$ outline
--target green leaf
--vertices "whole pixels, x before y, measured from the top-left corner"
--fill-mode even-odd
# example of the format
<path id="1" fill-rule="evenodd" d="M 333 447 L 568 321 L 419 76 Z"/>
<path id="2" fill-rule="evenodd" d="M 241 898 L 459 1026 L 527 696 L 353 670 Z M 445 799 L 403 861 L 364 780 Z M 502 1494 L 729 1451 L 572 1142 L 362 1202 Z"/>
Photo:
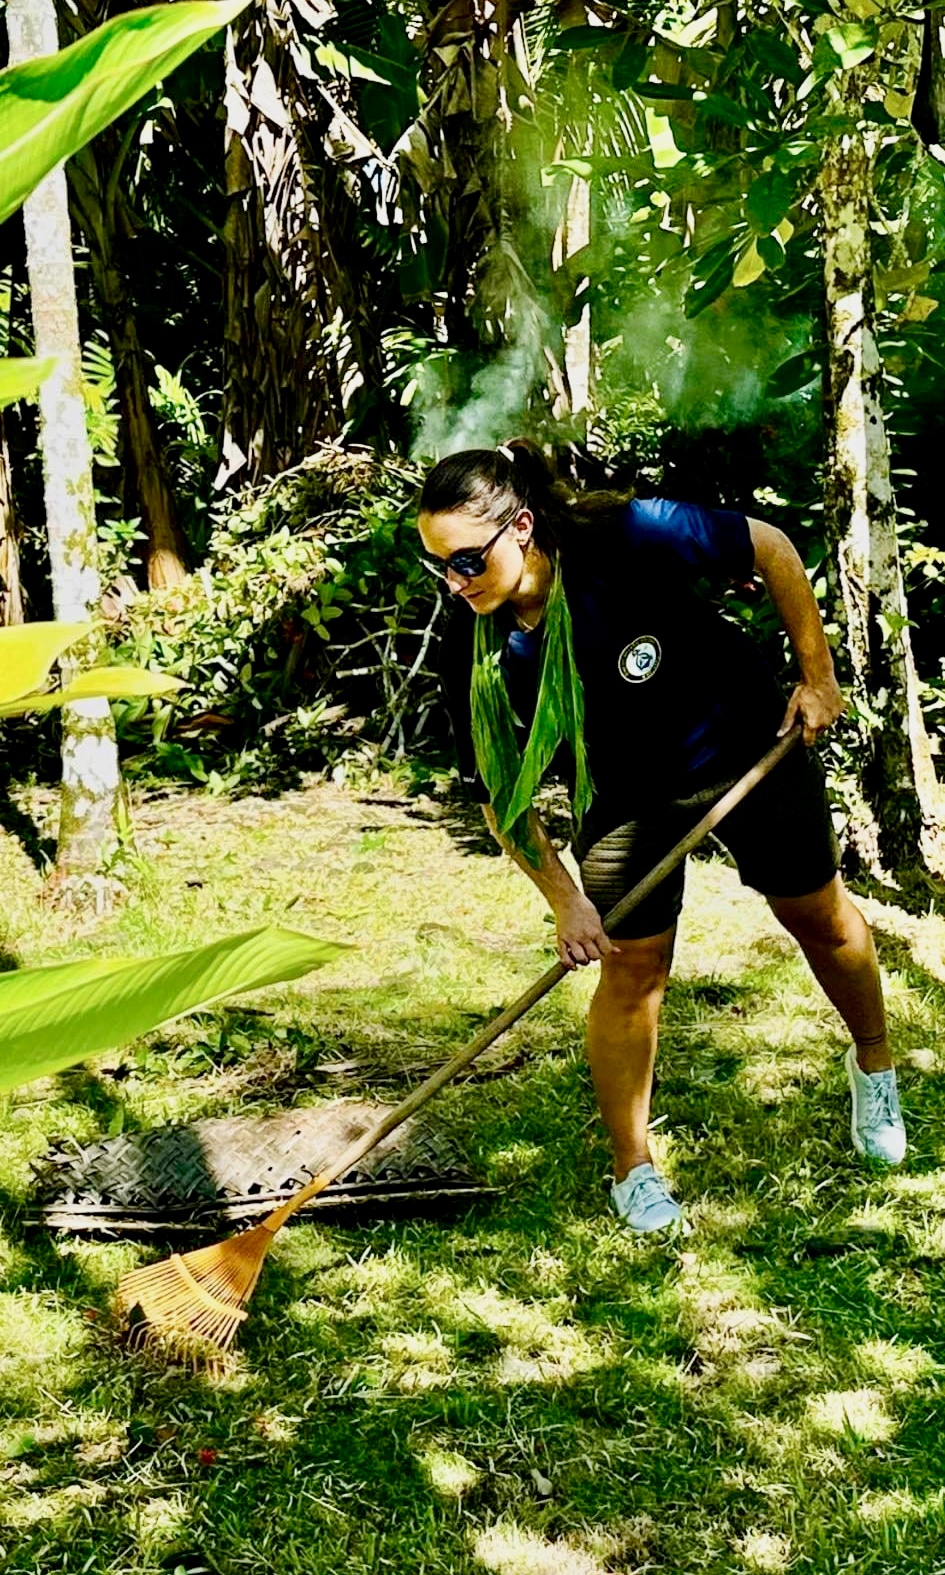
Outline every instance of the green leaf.
<path id="1" fill-rule="evenodd" d="M 779 169 L 773 169 L 755 178 L 748 191 L 745 202 L 746 216 L 757 235 L 769 235 L 787 215 L 793 200 L 793 184 L 787 175 Z"/>
<path id="2" fill-rule="evenodd" d="M 733 254 L 728 252 L 705 279 L 695 281 L 685 297 L 685 315 L 688 320 L 694 318 L 720 297 L 733 281 L 735 262 Z"/>
<path id="3" fill-rule="evenodd" d="M 862 105 L 862 113 L 863 119 L 871 123 L 886 126 L 890 126 L 896 123 L 884 104 L 874 101 L 869 101 Z"/>
<path id="4" fill-rule="evenodd" d="M 20 357 L 0 359 L 0 410 L 22 399 L 31 399 L 36 393 L 39 386 L 51 373 L 56 364 L 57 356 L 49 356 L 41 358 Z"/>
<path id="5" fill-rule="evenodd" d="M 774 33 L 767 30 L 758 28 L 751 31 L 747 38 L 747 46 L 762 66 L 776 79 L 781 78 L 795 85 L 799 84 L 803 78 L 803 69 L 793 49 Z"/>
<path id="6" fill-rule="evenodd" d="M 646 81 L 638 81 L 629 84 L 638 96 L 645 99 L 675 101 L 691 101 L 695 91 L 693 87 L 680 84 Z"/>
<path id="7" fill-rule="evenodd" d="M 652 268 L 659 268 L 669 260 L 678 256 L 683 249 L 683 239 L 677 232 L 657 227 L 651 233 L 646 248 Z"/>
<path id="8" fill-rule="evenodd" d="M 53 663 L 64 651 L 91 632 L 92 624 L 86 623 L 39 622 L 0 629 L 0 707 L 38 689 L 46 679 Z"/>
<path id="9" fill-rule="evenodd" d="M 16 210 L 33 188 L 54 166 L 74 153 L 244 9 L 249 0 L 181 0 L 177 4 L 156 6 L 118 16 L 58 53 L 10 67 L 0 73 L 0 223 Z"/>
<path id="10" fill-rule="evenodd" d="M 785 247 L 779 234 L 776 230 L 772 235 L 759 236 L 756 243 L 759 255 L 770 270 L 778 270 L 785 258 Z"/>
<path id="11" fill-rule="evenodd" d="M 743 105 L 723 93 L 709 93 L 699 102 L 699 111 L 705 118 L 733 126 L 746 127 L 753 123 L 754 118 L 751 112 Z"/>
<path id="12" fill-rule="evenodd" d="M 653 174 L 653 159 L 649 153 L 625 158 L 603 155 L 573 156 L 541 167 L 541 184 L 549 187 L 561 175 L 575 176 L 589 181 L 592 177 L 621 173 L 632 179 Z"/>
<path id="13" fill-rule="evenodd" d="M 612 85 L 616 91 L 622 91 L 633 85 L 642 75 L 646 67 L 650 49 L 645 45 L 628 39 L 614 65 L 612 73 Z"/>
<path id="14" fill-rule="evenodd" d="M 294 931 L 268 927 L 230 937 L 188 951 L 155 958 L 96 958 L 0 974 L 0 1088 L 9 1088 L 124 1044 L 181 1015 L 208 1007 L 235 992 L 252 990 L 298 977 L 326 963 L 347 948 L 343 944 L 321 941 Z"/>
<path id="15" fill-rule="evenodd" d="M 654 167 L 658 170 L 664 172 L 673 168 L 685 158 L 685 154 L 676 144 L 670 119 L 657 113 L 654 109 L 647 106 L 644 112 L 645 123 Z"/>
<path id="16" fill-rule="evenodd" d="M 764 274 L 766 266 L 758 251 L 756 241 L 753 239 L 741 254 L 734 269 L 732 282 L 734 288 L 743 288 L 748 286 Z"/>
<path id="17" fill-rule="evenodd" d="M 92 668 L 76 674 L 63 694 L 70 700 L 103 697 L 110 699 L 121 699 L 145 696 L 167 695 L 184 687 L 183 680 L 169 674 L 141 668 L 121 666 L 117 665 Z"/>
<path id="18" fill-rule="evenodd" d="M 866 60 L 875 52 L 878 40 L 878 33 L 875 25 L 866 25 L 857 21 L 826 29 L 818 39 L 812 54 L 812 70 L 798 91 L 798 99 L 805 98 L 813 83 L 844 70 L 850 69 Z"/>
<path id="19" fill-rule="evenodd" d="M 383 63 L 366 52 L 349 47 L 346 51 L 340 50 L 335 44 L 328 43 L 314 49 L 314 58 L 333 74 L 349 80 L 356 78 L 386 86 L 391 86 L 391 76 L 379 74 L 374 65 Z"/>
<path id="20" fill-rule="evenodd" d="M 0 703 L 0 718 L 23 715 L 32 712 L 47 712 L 67 704 L 96 698 L 119 699 L 165 696 L 185 686 L 181 680 L 171 675 L 148 670 L 115 665 L 85 670 L 77 674 L 65 688 L 41 693 L 26 693 L 11 701 Z"/>
<path id="21" fill-rule="evenodd" d="M 821 372 L 824 359 L 824 350 L 822 346 L 813 346 L 781 363 L 769 379 L 765 389 L 766 397 L 772 399 L 785 398 L 810 384 Z"/>
<path id="22" fill-rule="evenodd" d="M 713 274 L 722 260 L 732 255 L 733 247 L 731 238 L 727 237 L 706 249 L 695 261 L 692 266 L 692 275 L 695 280 L 705 281 Z"/>
<path id="23" fill-rule="evenodd" d="M 577 25 L 560 30 L 555 37 L 552 45 L 553 49 L 566 51 L 591 49 L 599 51 L 606 46 L 612 47 L 614 43 L 614 32 L 610 28 L 601 26 Z"/>
<path id="24" fill-rule="evenodd" d="M 577 157 L 556 162 L 542 167 L 541 173 L 543 185 L 550 185 L 559 173 L 565 173 L 584 180 L 590 180 L 594 173 L 594 165 L 591 160 Z"/>
<path id="25" fill-rule="evenodd" d="M 868 59 L 876 49 L 878 41 L 878 30 L 875 24 L 853 21 L 828 29 L 824 36 L 843 68 L 850 69 Z"/>

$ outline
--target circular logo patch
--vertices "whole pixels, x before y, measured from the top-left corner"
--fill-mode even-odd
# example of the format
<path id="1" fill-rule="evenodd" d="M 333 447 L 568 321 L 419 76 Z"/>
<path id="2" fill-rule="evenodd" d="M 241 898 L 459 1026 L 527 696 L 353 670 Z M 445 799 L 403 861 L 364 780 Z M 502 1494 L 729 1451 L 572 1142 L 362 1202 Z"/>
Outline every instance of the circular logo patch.
<path id="1" fill-rule="evenodd" d="M 640 636 L 623 649 L 618 659 L 618 669 L 622 678 L 631 683 L 641 683 L 651 678 L 658 669 L 661 659 L 661 650 L 658 640 L 652 636 Z"/>

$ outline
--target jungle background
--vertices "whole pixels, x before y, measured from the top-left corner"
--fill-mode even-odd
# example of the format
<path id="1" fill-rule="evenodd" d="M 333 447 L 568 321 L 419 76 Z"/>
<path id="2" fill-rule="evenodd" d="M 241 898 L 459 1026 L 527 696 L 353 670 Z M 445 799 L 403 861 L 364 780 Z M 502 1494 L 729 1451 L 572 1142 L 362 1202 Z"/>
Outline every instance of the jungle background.
<path id="1" fill-rule="evenodd" d="M 248 6 L 225 37 L 202 48 L 69 163 L 70 264 L 77 284 L 82 386 L 93 465 L 100 602 L 117 652 L 177 673 L 189 687 L 173 705 L 116 708 L 126 776 L 167 775 L 225 793 L 315 768 L 344 772 L 404 761 L 415 774 L 445 760 L 445 723 L 433 675 L 443 608 L 413 554 L 413 508 L 423 465 L 446 449 L 533 435 L 574 479 L 744 508 L 784 527 L 807 561 L 852 702 L 833 754 L 835 798 L 853 865 L 891 870 L 936 863 L 937 792 L 931 765 L 943 718 L 940 619 L 944 544 L 933 476 L 942 349 L 943 169 L 938 141 L 942 67 L 936 8 L 886 11 L 877 3 L 696 8 L 450 5 L 433 13 L 366 3 Z M 5 414 L 0 472 L 0 564 L 5 619 L 48 617 L 54 604 L 35 407 L 23 402 Z M 18 216 L 3 227 L 3 330 L 8 351 L 33 347 L 29 258 Z M 7 728 L 3 748 L 18 773 L 55 771 L 56 727 Z M 782 658 L 764 600 L 748 589 L 729 603 Z M 64 44 L 122 8 L 84 4 L 58 16 Z"/>
<path id="2" fill-rule="evenodd" d="M 185 947 L 232 924 L 290 922 L 355 946 L 343 966 L 235 1009 L 207 1011 L 75 1071 L 33 1081 L 6 1103 L 1 1132 L 0 1569 L 11 1575 L 57 1572 L 426 1571 L 431 1575 L 942 1570 L 941 1332 L 942 814 L 936 767 L 945 721 L 945 532 L 937 505 L 945 243 L 943 9 L 854 0 L 649 6 L 256 0 L 69 160 L 61 212 L 38 190 L 0 229 L 0 352 L 14 359 L 52 351 L 76 372 L 3 409 L 0 439 L 0 603 L 4 623 L 93 615 L 110 658 L 176 674 L 179 694 L 2 722 L 4 966 Z M 912 1145 L 901 1175 L 863 1175 L 846 1154 L 838 1024 L 763 911 L 719 858 L 697 861 L 667 1012 L 653 1140 L 697 1227 L 682 1247 L 635 1242 L 605 1217 L 605 1157 L 580 1044 L 590 979 L 571 980 L 510 1038 L 501 1060 L 444 1098 L 441 1121 L 464 1141 L 489 1190 L 459 1219 L 298 1225 L 278 1247 L 233 1371 L 220 1380 L 118 1354 L 107 1317 L 116 1277 L 155 1248 L 35 1229 L 30 1168 L 54 1139 L 67 1147 L 206 1115 L 254 1113 L 404 1089 L 548 963 L 552 942 L 540 901 L 474 830 L 457 794 L 434 668 L 445 607 L 416 560 L 415 506 L 425 466 L 444 451 L 525 435 L 540 442 L 570 479 L 740 508 L 783 527 L 805 558 L 850 706 L 824 750 L 846 867 L 879 941 Z M 7 0 L 11 60 L 80 41 L 134 6 Z M 763 595 L 746 585 L 726 597 L 789 679 L 791 663 Z M 82 738 L 116 763 L 83 779 Z M 42 314 L 75 290 L 74 322 Z"/>

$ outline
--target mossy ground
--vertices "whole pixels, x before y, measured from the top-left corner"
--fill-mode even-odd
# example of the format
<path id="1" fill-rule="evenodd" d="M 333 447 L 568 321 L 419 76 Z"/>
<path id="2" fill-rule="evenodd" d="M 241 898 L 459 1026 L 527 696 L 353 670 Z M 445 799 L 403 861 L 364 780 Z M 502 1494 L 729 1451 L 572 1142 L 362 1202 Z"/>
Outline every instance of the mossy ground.
<path id="1" fill-rule="evenodd" d="M 377 1092 L 374 1074 L 441 1058 L 549 964 L 551 935 L 540 898 L 508 863 L 485 853 L 430 801 L 370 800 L 315 786 L 273 801 L 172 798 L 143 805 L 130 895 L 112 917 L 83 927 L 39 905 L 40 880 L 15 841 L 0 843 L 5 902 L 1 949 L 22 964 L 97 952 L 157 952 L 268 920 L 355 943 L 357 949 L 303 982 L 189 1021 L 81 1069 L 19 1091 L 0 1122 L 0 1570 L 7 1575 L 155 1575 L 159 1571 L 321 1575 L 606 1575 L 802 1571 L 945 1572 L 945 1181 L 943 1177 L 945 922 L 866 902 L 882 954 L 911 1142 L 907 1164 L 892 1176 L 865 1170 L 850 1152 L 841 1027 L 763 906 L 719 859 L 693 866 L 659 1065 L 655 1143 L 695 1228 L 676 1246 L 633 1239 L 609 1217 L 603 1182 L 608 1162 L 580 1046 L 591 972 L 567 980 L 509 1035 L 506 1052 L 529 1052 L 507 1076 L 450 1089 L 439 1099 L 439 1120 L 462 1137 L 498 1193 L 455 1219 L 295 1226 L 280 1238 L 263 1275 L 232 1373 L 215 1378 L 119 1353 L 106 1332 L 109 1298 L 119 1274 L 158 1249 L 26 1231 L 18 1214 L 33 1157 L 67 1134 L 82 1144 L 109 1130 Z M 333 1058 L 361 1062 L 364 1076 L 340 1082 L 314 1070 Z"/>

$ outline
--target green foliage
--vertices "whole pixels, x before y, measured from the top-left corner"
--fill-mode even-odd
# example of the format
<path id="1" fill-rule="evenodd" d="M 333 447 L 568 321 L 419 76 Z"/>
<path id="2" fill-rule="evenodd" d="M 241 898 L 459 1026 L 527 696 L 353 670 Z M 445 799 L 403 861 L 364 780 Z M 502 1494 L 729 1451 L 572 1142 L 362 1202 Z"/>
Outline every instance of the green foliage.
<path id="1" fill-rule="evenodd" d="M 0 410 L 21 400 L 34 398 L 40 385 L 51 373 L 56 363 L 56 357 L 35 358 L 22 356 L 17 358 L 6 357 L 0 358 Z"/>
<path id="2" fill-rule="evenodd" d="M 92 958 L 45 967 L 20 969 L 0 975 L 0 1090 L 59 1070 L 131 1040 L 186 1013 L 201 1010 L 235 992 L 251 990 L 298 977 L 333 959 L 344 947 L 336 943 L 318 941 L 294 931 L 266 928 L 230 937 L 179 953 L 149 958 Z"/>
<path id="3" fill-rule="evenodd" d="M 118 467 L 120 463 L 118 453 L 120 425 L 117 403 L 115 374 L 106 331 L 98 328 L 82 347 L 81 362 L 82 390 L 86 408 L 86 425 L 94 463 L 100 467 Z"/>
<path id="4" fill-rule="evenodd" d="M 117 17 L 55 55 L 30 61 L 0 71 L 0 223 L 14 212 L 42 177 L 92 138 L 244 9 L 247 0 L 184 0 L 180 4 L 156 6 Z"/>
<path id="5" fill-rule="evenodd" d="M 175 773 L 219 791 L 241 784 L 274 782 L 280 772 L 323 766 L 356 742 L 396 757 L 423 726 L 434 701 L 434 684 L 425 655 L 438 602 L 432 583 L 419 564 L 412 513 L 420 472 L 400 461 L 328 448 L 258 491 L 219 506 L 205 563 L 180 587 L 138 600 L 121 653 L 158 664 L 187 683 L 187 691 L 173 707 L 130 706 L 119 719 L 120 734 L 132 750 L 131 771 Z"/>
<path id="6" fill-rule="evenodd" d="M 201 562 L 207 552 L 210 528 L 209 507 L 218 460 L 216 428 L 211 411 L 218 397 L 215 391 L 196 394 L 185 380 L 183 366 L 174 372 L 157 363 L 154 369 L 155 384 L 149 391 L 157 422 L 162 453 L 178 506 L 178 517 L 195 561 Z"/>
<path id="7" fill-rule="evenodd" d="M 50 622 L 0 629 L 0 650 L 3 658 L 0 667 L 0 706 L 11 703 L 39 689 L 46 679 L 52 665 L 62 653 L 92 631 L 89 623 L 71 624 Z"/>
<path id="8" fill-rule="evenodd" d="M 64 688 L 50 691 L 40 689 L 53 662 L 68 649 L 90 634 L 91 624 L 34 623 L 0 629 L 0 719 L 59 708 L 67 703 L 96 698 L 115 698 L 167 696 L 180 688 L 179 680 L 170 675 L 119 666 L 89 668 L 75 674 Z"/>

